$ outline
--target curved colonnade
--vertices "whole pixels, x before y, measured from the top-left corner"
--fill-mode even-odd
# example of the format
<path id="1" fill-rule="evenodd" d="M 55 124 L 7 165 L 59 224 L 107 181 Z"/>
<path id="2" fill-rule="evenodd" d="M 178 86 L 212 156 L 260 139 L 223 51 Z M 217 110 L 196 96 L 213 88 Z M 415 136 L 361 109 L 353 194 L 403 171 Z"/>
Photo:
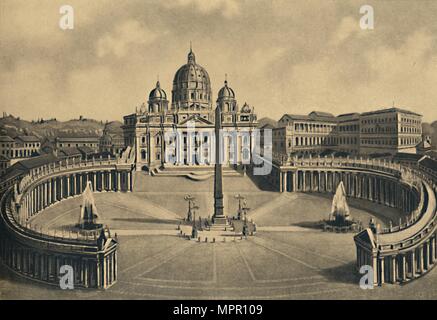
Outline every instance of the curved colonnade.
<path id="1" fill-rule="evenodd" d="M 435 264 L 437 257 L 436 237 L 437 233 L 436 219 L 437 213 L 436 208 L 437 180 L 435 176 L 417 168 L 407 167 L 388 161 L 361 159 L 317 157 L 319 158 L 302 158 L 274 159 L 272 166 L 272 174 L 266 178 L 282 192 L 311 192 L 334 193 L 340 181 L 343 181 L 347 196 L 370 201 L 390 207 L 399 209 L 404 214 L 384 228 L 377 226 L 370 227 L 358 233 L 355 237 L 357 259 L 356 264 L 358 271 L 363 266 L 371 266 L 373 270 L 373 281 L 375 285 L 381 285 L 385 283 L 404 283 L 420 277 L 430 271 Z"/>
<path id="2" fill-rule="evenodd" d="M 86 288 L 108 288 L 117 281 L 117 239 L 112 236 L 110 230 L 106 229 L 98 236 L 89 237 L 78 233 L 65 235 L 50 235 L 32 227 L 32 219 L 46 208 L 58 202 L 81 194 L 90 180 L 94 191 L 108 191 L 121 192 L 132 191 L 133 182 L 132 165 L 114 160 L 93 159 L 92 161 L 69 162 L 65 160 L 60 162 L 47 164 L 30 171 L 15 184 L 6 188 L 1 197 L 1 231 L 0 256 L 3 264 L 17 274 L 37 281 L 59 286 L 62 265 L 72 266 L 73 272 L 74 286 Z"/>
<path id="3" fill-rule="evenodd" d="M 271 174 L 265 177 L 272 183 L 278 186 L 279 192 L 329 192 L 334 193 L 339 182 L 343 180 L 347 196 L 371 201 L 403 210 L 404 216 L 383 229 L 376 227 L 363 230 L 354 237 L 357 251 L 357 269 L 366 264 L 373 268 L 375 284 L 407 282 L 423 275 L 431 270 L 436 260 L 436 177 L 418 169 L 403 167 L 392 162 L 356 159 L 316 158 L 290 159 L 273 161 Z M 95 191 L 133 191 L 133 164 L 121 163 L 115 160 L 100 160 L 75 163 L 61 162 L 42 166 L 28 173 L 20 181 L 5 189 L 1 198 L 1 237 L 0 256 L 3 263 L 13 271 L 27 278 L 59 286 L 60 266 L 69 265 L 74 268 L 74 286 L 89 288 L 108 288 L 117 281 L 117 239 L 112 237 L 109 230 L 92 239 L 77 235 L 49 235 L 31 228 L 32 218 L 46 208 L 64 199 L 81 194 L 89 180 Z"/>

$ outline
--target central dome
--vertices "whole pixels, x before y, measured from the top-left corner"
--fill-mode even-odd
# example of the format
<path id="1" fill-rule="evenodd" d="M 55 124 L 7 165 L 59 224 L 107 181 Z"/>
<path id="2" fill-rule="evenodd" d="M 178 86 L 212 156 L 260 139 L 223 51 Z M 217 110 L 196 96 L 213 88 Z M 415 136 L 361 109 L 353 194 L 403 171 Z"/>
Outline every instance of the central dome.
<path id="1" fill-rule="evenodd" d="M 194 110 L 207 109 L 212 109 L 211 98 L 211 87 L 209 75 L 205 69 L 196 63 L 194 51 L 190 50 L 187 63 L 181 67 L 179 69 L 176 73 L 173 81 L 172 100 L 172 109 L 190 109 Z"/>

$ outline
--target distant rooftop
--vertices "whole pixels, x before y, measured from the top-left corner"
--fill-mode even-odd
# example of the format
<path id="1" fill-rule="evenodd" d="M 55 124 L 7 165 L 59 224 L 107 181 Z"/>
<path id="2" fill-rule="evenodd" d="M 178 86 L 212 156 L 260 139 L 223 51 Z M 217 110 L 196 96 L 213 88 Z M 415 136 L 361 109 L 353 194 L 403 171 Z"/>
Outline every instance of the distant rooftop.
<path id="1" fill-rule="evenodd" d="M 68 157 L 77 156 L 81 156 L 82 154 L 78 148 L 74 147 L 70 147 L 66 148 L 63 148 L 63 149 L 59 151 L 59 156 L 64 156 Z"/>
<path id="2" fill-rule="evenodd" d="M 331 121 L 335 122 L 336 121 L 335 116 L 329 113 L 316 111 L 314 111 L 307 115 L 286 114 L 285 114 L 280 118 L 282 119 L 285 117 L 289 119 L 290 120 L 295 120 L 316 121 Z"/>
<path id="3" fill-rule="evenodd" d="M 350 117 L 357 116 L 357 117 L 361 114 L 359 113 L 348 113 L 344 114 L 341 114 L 337 116 L 338 118 L 343 117 Z"/>
<path id="4" fill-rule="evenodd" d="M 379 110 L 367 112 L 362 113 L 362 115 L 368 115 L 386 113 L 397 113 L 397 112 L 409 114 L 419 116 L 423 116 L 419 114 L 408 110 L 395 107 L 393 107 L 391 108 L 381 109 Z"/>
<path id="5" fill-rule="evenodd" d="M 413 161 L 417 162 L 424 157 L 424 155 L 412 153 L 405 153 L 399 152 L 394 155 L 393 160 L 398 161 Z"/>
<path id="6" fill-rule="evenodd" d="M 55 155 L 51 154 L 44 154 L 42 155 L 23 160 L 20 161 L 15 164 L 14 164 L 29 170 L 32 169 L 51 163 L 52 163 L 59 160 Z"/>
<path id="7" fill-rule="evenodd" d="M 426 157 L 419 161 L 419 164 L 427 168 L 433 170 L 436 174 L 437 172 L 437 160 L 433 159 L 429 157 Z"/>
<path id="8" fill-rule="evenodd" d="M 0 136 L 0 142 L 14 142 L 14 139 L 10 138 L 12 137 L 6 136 Z"/>
<path id="9" fill-rule="evenodd" d="M 14 139 L 22 140 L 20 141 L 27 142 L 40 142 L 40 139 L 38 137 L 34 136 L 28 136 L 20 135 L 22 136 L 18 136 Z"/>
<path id="10" fill-rule="evenodd" d="M 308 115 L 311 117 L 325 117 L 332 118 L 335 116 L 332 114 L 327 112 L 317 111 L 313 111 Z"/>
<path id="11" fill-rule="evenodd" d="M 56 138 L 56 140 L 61 142 L 65 142 L 88 141 L 93 141 L 93 142 L 100 139 L 100 137 L 98 136 L 61 136 Z"/>

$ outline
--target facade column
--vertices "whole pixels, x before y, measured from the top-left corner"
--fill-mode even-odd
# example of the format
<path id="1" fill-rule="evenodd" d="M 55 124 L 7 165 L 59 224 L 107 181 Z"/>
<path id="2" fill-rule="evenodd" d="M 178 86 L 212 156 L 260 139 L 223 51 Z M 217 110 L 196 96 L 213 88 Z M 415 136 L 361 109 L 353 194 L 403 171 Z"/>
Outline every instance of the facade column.
<path id="1" fill-rule="evenodd" d="M 102 171 L 101 174 L 101 191 L 107 191 L 107 171 Z"/>
<path id="2" fill-rule="evenodd" d="M 422 274 L 424 271 L 424 263 L 423 250 L 423 246 L 420 246 L 418 250 L 418 257 L 417 257 L 419 261 L 418 260 L 419 264 L 419 269 L 418 271 Z"/>
<path id="3" fill-rule="evenodd" d="M 47 207 L 48 199 L 47 201 L 48 193 L 48 183 L 49 182 L 45 181 L 42 183 L 43 195 L 43 208 L 46 208 Z"/>
<path id="4" fill-rule="evenodd" d="M 326 170 L 324 173 L 325 182 L 324 185 L 325 192 L 328 192 L 328 173 Z"/>
<path id="5" fill-rule="evenodd" d="M 283 180 L 282 178 L 283 182 L 283 191 L 286 192 L 287 192 L 287 172 L 284 172 L 283 175 Z"/>
<path id="6" fill-rule="evenodd" d="M 75 173 L 77 174 L 74 174 L 74 194 L 77 195 L 79 194 L 78 181 L 79 174 Z"/>
<path id="7" fill-rule="evenodd" d="M 397 279 L 397 274 L 396 276 L 397 271 L 396 264 L 396 256 L 394 255 L 392 256 L 391 257 L 391 281 L 393 284 L 396 283 Z"/>
<path id="8" fill-rule="evenodd" d="M 416 266 L 417 266 L 415 254 L 415 249 L 413 249 L 410 256 L 411 262 L 411 270 L 412 278 L 414 279 L 416 275 Z"/>
<path id="9" fill-rule="evenodd" d="M 436 259 L 437 252 L 436 243 L 437 245 L 436 240 L 436 234 L 434 234 L 434 237 L 432 239 L 432 246 L 431 251 L 432 263 L 434 263 Z"/>
<path id="10" fill-rule="evenodd" d="M 320 171 L 316 172 L 318 173 L 318 184 L 317 191 L 319 192 L 323 191 L 321 189 L 321 173 Z"/>
<path id="11" fill-rule="evenodd" d="M 62 200 L 64 195 L 64 187 L 65 189 L 64 182 L 64 178 L 65 177 L 61 176 L 59 182 L 60 180 L 60 200 Z"/>
<path id="12" fill-rule="evenodd" d="M 404 282 L 406 281 L 406 255 L 404 254 L 402 255 L 401 255 L 402 271 L 402 276 L 401 281 Z"/>
<path id="13" fill-rule="evenodd" d="M 128 173 L 128 177 L 129 187 L 128 191 L 131 191 L 129 192 L 133 191 L 133 176 L 132 171 L 129 171 Z"/>
<path id="14" fill-rule="evenodd" d="M 377 286 L 378 284 L 378 278 L 379 280 L 378 273 L 378 260 L 376 256 L 373 256 L 372 259 L 372 265 L 374 276 L 374 285 Z"/>
<path id="15" fill-rule="evenodd" d="M 310 176 L 309 183 L 310 183 L 309 188 L 309 192 L 313 192 L 314 188 L 314 173 L 311 171 L 309 171 Z"/>
<path id="16" fill-rule="evenodd" d="M 46 201 L 45 196 L 46 198 L 46 186 L 45 182 L 42 182 L 41 185 L 41 209 L 44 209 L 45 207 Z"/>
<path id="17" fill-rule="evenodd" d="M 88 262 L 86 259 L 84 262 L 84 278 L 83 283 L 84 281 L 84 285 L 87 289 L 89 286 L 89 282 L 88 278 L 89 280 L 88 273 Z"/>
<path id="18" fill-rule="evenodd" d="M 36 207 L 35 213 L 40 211 L 40 185 L 37 185 L 35 188 Z"/>
<path id="19" fill-rule="evenodd" d="M 46 195 L 46 191 L 45 193 L 46 186 L 45 182 L 42 182 L 41 185 L 41 209 L 44 209 L 45 207 L 46 201 L 45 197 Z"/>
<path id="20" fill-rule="evenodd" d="M 57 178 L 54 178 L 53 181 L 53 198 L 52 196 L 53 202 L 55 202 L 57 201 Z"/>
<path id="21" fill-rule="evenodd" d="M 108 181 L 108 187 L 109 191 L 113 191 L 112 182 L 112 171 L 109 171 L 108 178 L 109 183 Z"/>
<path id="22" fill-rule="evenodd" d="M 429 251 L 430 253 L 429 246 L 430 248 L 428 240 L 426 243 L 425 241 L 424 248 L 424 269 L 428 270 L 429 268 Z"/>
<path id="23" fill-rule="evenodd" d="M 377 260 L 379 260 L 380 272 L 379 271 L 380 275 L 380 279 L 379 283 L 382 285 L 385 281 L 385 270 L 384 261 L 384 257 L 381 257 Z"/>
<path id="24" fill-rule="evenodd" d="M 70 195 L 70 187 L 71 187 L 70 185 L 71 181 L 70 176 L 69 174 L 66 178 L 67 183 L 66 184 L 66 193 L 67 193 L 66 197 L 68 198 Z"/>
<path id="25" fill-rule="evenodd" d="M 53 181 L 54 180 L 50 179 L 47 184 L 49 188 L 48 197 L 47 202 L 48 200 L 50 206 L 52 203 L 52 199 L 53 185 Z"/>
<path id="26" fill-rule="evenodd" d="M 120 192 L 121 190 L 121 172 L 118 172 L 117 170 L 116 174 L 117 178 L 117 191 Z"/>
<path id="27" fill-rule="evenodd" d="M 83 191 L 83 177 L 82 173 L 79 173 L 77 179 L 78 177 L 78 183 L 77 181 L 78 187 L 78 192 L 80 195 Z"/>
<path id="28" fill-rule="evenodd" d="M 35 206 L 36 208 L 35 203 L 36 205 L 35 200 L 35 190 L 36 189 L 32 188 L 31 193 L 31 216 L 33 216 L 35 212 Z"/>
<path id="29" fill-rule="evenodd" d="M 292 176 L 293 178 L 293 192 L 296 192 L 297 190 L 297 171 L 298 170 L 294 171 Z"/>

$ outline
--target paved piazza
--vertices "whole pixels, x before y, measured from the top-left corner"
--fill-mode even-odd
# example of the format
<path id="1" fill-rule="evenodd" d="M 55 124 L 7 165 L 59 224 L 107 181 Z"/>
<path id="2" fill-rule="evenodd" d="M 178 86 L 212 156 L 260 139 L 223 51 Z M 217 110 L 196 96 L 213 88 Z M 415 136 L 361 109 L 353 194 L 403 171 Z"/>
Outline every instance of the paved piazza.
<path id="1" fill-rule="evenodd" d="M 21 279 L 2 268 L 0 280 L 0 299 L 20 298 L 25 299 L 45 298 L 50 299 L 187 299 L 209 298 L 214 299 L 353 299 L 409 299 L 436 298 L 437 273 L 433 272 L 405 286 L 389 285 L 371 290 L 363 290 L 358 287 L 359 278 L 354 269 L 355 257 L 355 247 L 352 233 L 344 234 L 327 233 L 314 228 L 314 223 L 326 217 L 331 209 L 331 198 L 325 195 L 282 193 L 259 189 L 248 177 L 224 177 L 225 205 L 228 214 L 236 211 L 237 202 L 233 197 L 238 193 L 246 197 L 250 211 L 249 218 L 253 218 L 258 226 L 258 234 L 245 241 L 206 243 L 185 240 L 177 236 L 177 222 L 186 215 L 187 205 L 183 198 L 186 193 L 195 196 L 200 207 L 197 214 L 205 217 L 212 214 L 213 179 L 197 182 L 179 177 L 151 177 L 139 172 L 135 178 L 135 193 L 95 193 L 96 204 L 103 223 L 108 225 L 119 237 L 119 278 L 117 283 L 107 291 L 84 290 L 63 291 Z M 38 215 L 31 224 L 44 227 L 45 232 L 67 230 L 78 221 L 81 198 L 77 197 L 54 205 Z M 369 202 L 350 200 L 351 216 L 366 223 L 372 215 L 384 226 L 391 219 L 395 220 L 400 213 Z"/>

